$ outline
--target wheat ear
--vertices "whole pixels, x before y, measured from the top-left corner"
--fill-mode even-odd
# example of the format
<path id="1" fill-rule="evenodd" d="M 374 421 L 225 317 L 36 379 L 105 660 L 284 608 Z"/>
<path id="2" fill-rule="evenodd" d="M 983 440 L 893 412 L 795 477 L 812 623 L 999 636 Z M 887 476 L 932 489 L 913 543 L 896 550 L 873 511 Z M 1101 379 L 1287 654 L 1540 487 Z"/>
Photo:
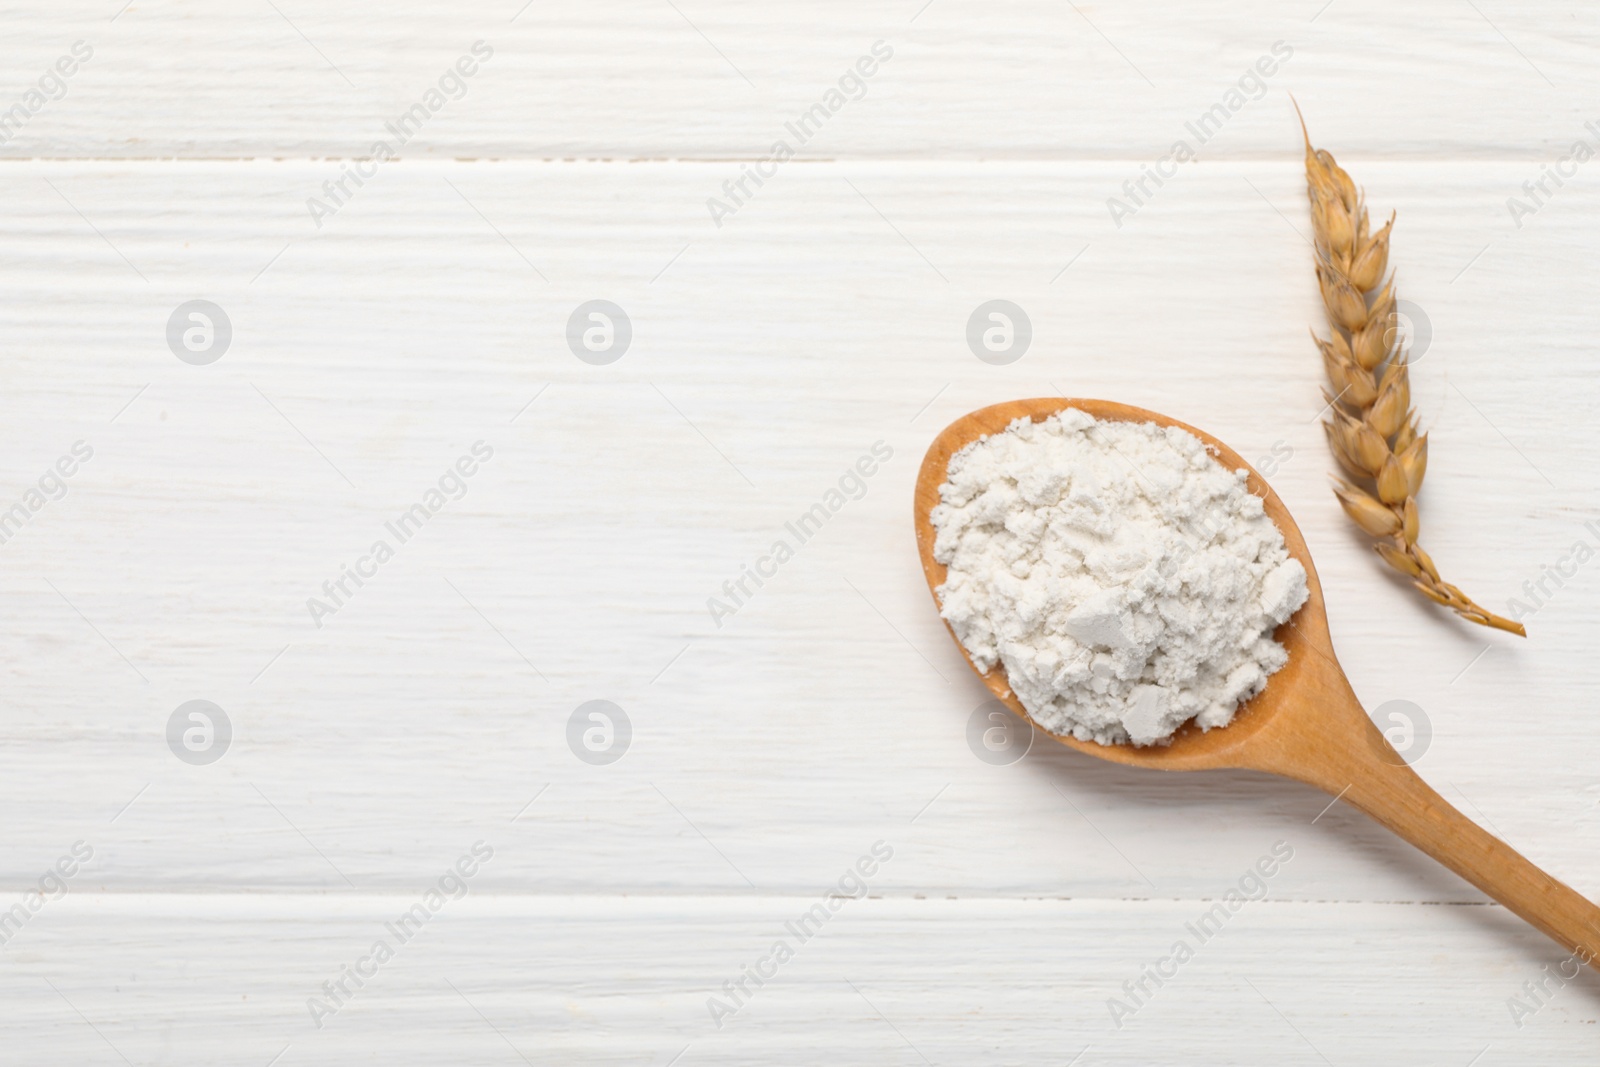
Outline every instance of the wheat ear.
<path id="1" fill-rule="evenodd" d="M 1312 148 L 1302 115 L 1307 180 L 1315 242 L 1317 276 L 1331 331 L 1328 340 L 1312 335 L 1323 356 L 1327 376 L 1335 392 L 1326 396 L 1330 415 L 1324 426 L 1331 451 L 1350 479 L 1337 479 L 1334 490 L 1345 511 L 1366 533 L 1382 539 L 1374 546 L 1379 556 L 1425 596 L 1475 623 L 1526 636 L 1523 625 L 1487 611 L 1440 577 L 1429 555 L 1417 544 L 1419 520 L 1416 498 L 1427 467 L 1428 434 L 1418 434 L 1416 415 L 1411 407 L 1407 355 L 1396 328 L 1394 277 L 1385 278 L 1394 215 L 1373 234 L 1361 193 L 1328 151 Z"/>

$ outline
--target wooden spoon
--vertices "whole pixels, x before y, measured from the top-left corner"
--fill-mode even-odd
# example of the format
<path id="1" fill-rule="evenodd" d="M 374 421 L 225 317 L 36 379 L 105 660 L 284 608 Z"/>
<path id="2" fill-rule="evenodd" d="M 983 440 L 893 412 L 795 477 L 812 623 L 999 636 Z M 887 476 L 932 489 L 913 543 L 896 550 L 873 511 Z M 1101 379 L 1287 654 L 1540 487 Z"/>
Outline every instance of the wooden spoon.
<path id="1" fill-rule="evenodd" d="M 1284 536 L 1289 553 L 1305 567 L 1309 599 L 1274 635 L 1288 651 L 1288 661 L 1261 693 L 1241 707 L 1230 726 L 1203 731 L 1189 723 L 1164 747 L 1109 746 L 1051 734 L 1057 741 L 1089 755 L 1127 765 L 1172 771 L 1241 768 L 1268 772 L 1308 783 L 1368 814 L 1502 904 L 1585 962 L 1600 967 L 1600 909 L 1461 814 L 1413 772 L 1364 712 L 1333 652 L 1318 577 L 1301 533 L 1275 492 L 1237 453 L 1205 432 L 1160 414 L 1118 403 L 1098 400 L 1047 398 L 1007 402 L 972 412 L 947 427 L 932 443 L 922 463 L 915 488 L 914 517 L 919 552 L 930 588 L 935 591 L 946 581 L 946 568 L 933 558 L 935 535 L 928 513 L 938 503 L 951 455 L 980 437 L 1001 431 L 1018 418 L 1042 419 L 1067 408 L 1079 409 L 1100 420 L 1123 420 L 1178 427 L 1201 439 L 1228 468 L 1247 470 L 1250 486 Z M 1002 666 L 979 675 L 990 691 L 1022 718 L 1032 721 L 1009 687 Z"/>

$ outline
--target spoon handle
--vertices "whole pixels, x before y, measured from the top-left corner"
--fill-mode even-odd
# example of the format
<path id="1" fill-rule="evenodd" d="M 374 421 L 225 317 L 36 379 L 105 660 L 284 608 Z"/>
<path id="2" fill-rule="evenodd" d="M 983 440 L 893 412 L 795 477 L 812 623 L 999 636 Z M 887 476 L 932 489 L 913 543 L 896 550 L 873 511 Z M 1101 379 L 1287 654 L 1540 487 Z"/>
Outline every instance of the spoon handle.
<path id="1" fill-rule="evenodd" d="M 1358 808 L 1456 873 L 1568 950 L 1578 962 L 1600 968 L 1600 907 L 1549 874 L 1454 808 L 1409 767 L 1363 712 L 1355 741 L 1347 729 L 1340 737 L 1326 736 L 1316 752 L 1280 753 L 1279 766 L 1271 769 L 1314 785 Z"/>

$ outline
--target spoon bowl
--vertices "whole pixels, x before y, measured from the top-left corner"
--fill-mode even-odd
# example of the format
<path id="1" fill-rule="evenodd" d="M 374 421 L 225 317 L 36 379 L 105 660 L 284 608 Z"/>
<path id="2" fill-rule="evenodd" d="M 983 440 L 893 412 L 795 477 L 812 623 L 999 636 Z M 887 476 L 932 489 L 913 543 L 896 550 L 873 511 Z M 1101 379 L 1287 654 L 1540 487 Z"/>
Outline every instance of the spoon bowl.
<path id="1" fill-rule="evenodd" d="M 1020 417 L 1037 421 L 1072 407 L 1100 420 L 1152 423 L 1182 429 L 1196 436 L 1226 468 L 1246 471 L 1249 485 L 1283 535 L 1288 552 L 1306 569 L 1308 600 L 1275 633 L 1289 659 L 1257 696 L 1241 705 L 1229 726 L 1205 730 L 1188 723 L 1164 746 L 1105 745 L 1049 732 L 1033 721 L 1011 690 L 1002 664 L 980 673 L 957 639 L 957 647 L 992 694 L 1041 732 L 1086 755 L 1126 765 L 1171 771 L 1241 768 L 1268 772 L 1310 784 L 1368 814 L 1477 886 L 1590 965 L 1600 956 L 1600 908 L 1540 869 L 1456 810 L 1416 775 L 1365 713 L 1333 651 L 1319 579 L 1303 537 L 1281 500 L 1261 476 L 1233 450 L 1204 431 L 1154 412 L 1105 400 L 1042 398 L 1006 402 L 969 413 L 945 428 L 929 447 L 915 483 L 914 530 L 924 571 L 936 603 L 947 569 L 934 558 L 935 533 L 930 518 L 953 455 L 979 438 L 1002 431 Z"/>

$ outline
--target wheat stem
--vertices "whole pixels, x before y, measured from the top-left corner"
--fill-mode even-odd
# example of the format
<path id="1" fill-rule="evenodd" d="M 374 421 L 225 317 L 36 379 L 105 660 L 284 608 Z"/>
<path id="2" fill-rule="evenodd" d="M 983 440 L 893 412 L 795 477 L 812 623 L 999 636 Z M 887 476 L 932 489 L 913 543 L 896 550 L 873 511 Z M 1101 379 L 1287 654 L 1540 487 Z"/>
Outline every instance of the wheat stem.
<path id="1" fill-rule="evenodd" d="M 1329 152 L 1312 147 L 1301 115 L 1310 210 L 1315 237 L 1316 273 L 1331 332 L 1326 341 L 1314 334 L 1333 393 L 1327 395 L 1329 416 L 1324 424 L 1330 448 L 1346 476 L 1335 484 L 1335 493 L 1345 511 L 1365 532 L 1382 539 L 1374 547 L 1386 564 L 1409 578 L 1420 593 L 1472 622 L 1526 637 L 1525 627 L 1482 608 L 1449 582 L 1444 582 L 1418 540 L 1420 519 L 1416 499 L 1427 468 L 1427 433 L 1419 434 L 1410 399 L 1408 355 L 1398 334 L 1394 277 L 1388 274 L 1388 255 L 1394 215 L 1376 232 L 1371 232 L 1363 195 Z"/>

